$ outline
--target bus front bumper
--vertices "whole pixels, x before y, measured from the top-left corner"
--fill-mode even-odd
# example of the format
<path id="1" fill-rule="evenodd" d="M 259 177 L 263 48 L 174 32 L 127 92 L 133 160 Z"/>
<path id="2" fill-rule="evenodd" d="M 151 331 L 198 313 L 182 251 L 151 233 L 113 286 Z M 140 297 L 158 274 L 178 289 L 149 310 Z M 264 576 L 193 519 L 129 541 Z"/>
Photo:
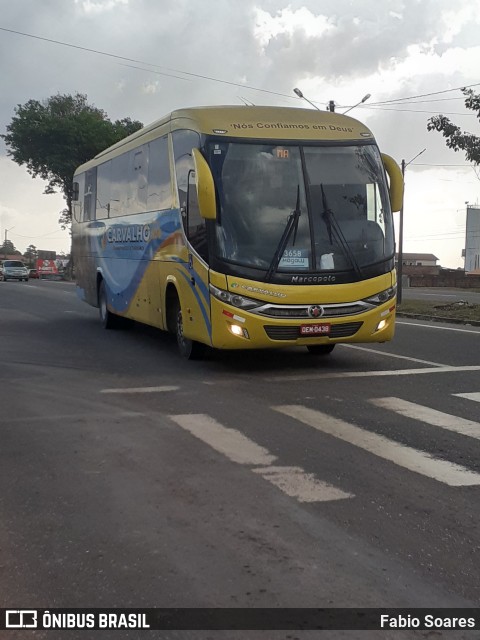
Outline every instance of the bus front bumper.
<path id="1" fill-rule="evenodd" d="M 363 313 L 346 316 L 315 319 L 278 319 L 250 313 L 227 304 L 212 297 L 211 301 L 212 335 L 212 347 L 223 349 L 256 349 L 343 343 L 358 343 L 385 342 L 394 338 L 396 298 Z"/>

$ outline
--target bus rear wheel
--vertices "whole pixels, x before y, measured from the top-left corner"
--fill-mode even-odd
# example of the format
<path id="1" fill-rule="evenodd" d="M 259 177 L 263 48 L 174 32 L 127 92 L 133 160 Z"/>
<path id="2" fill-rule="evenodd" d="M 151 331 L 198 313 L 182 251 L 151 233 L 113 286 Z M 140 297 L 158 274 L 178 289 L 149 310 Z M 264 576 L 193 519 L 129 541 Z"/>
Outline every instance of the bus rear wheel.
<path id="1" fill-rule="evenodd" d="M 307 346 L 307 350 L 313 355 L 326 355 L 330 354 L 333 350 L 335 346 L 335 344 L 326 344 L 322 345 L 309 345 Z"/>
<path id="2" fill-rule="evenodd" d="M 179 302 L 177 299 L 175 309 L 175 330 L 178 348 L 181 356 L 190 359 L 200 359 L 205 353 L 205 345 L 196 341 L 186 338 L 184 334 L 184 326 L 182 310 Z"/>
<path id="3" fill-rule="evenodd" d="M 99 287 L 98 298 L 100 319 L 104 329 L 114 329 L 119 327 L 121 318 L 112 313 L 108 310 L 106 289 L 104 281 L 102 280 Z"/>

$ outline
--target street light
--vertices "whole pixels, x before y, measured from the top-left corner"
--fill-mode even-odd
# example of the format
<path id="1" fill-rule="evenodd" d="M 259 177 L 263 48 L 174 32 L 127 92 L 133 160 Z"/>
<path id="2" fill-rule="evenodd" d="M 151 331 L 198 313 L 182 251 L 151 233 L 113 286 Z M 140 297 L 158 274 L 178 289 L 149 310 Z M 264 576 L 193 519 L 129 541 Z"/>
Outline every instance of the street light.
<path id="1" fill-rule="evenodd" d="M 304 95 L 300 89 L 296 88 L 293 89 L 293 90 L 296 95 L 301 98 L 305 100 L 315 108 L 315 109 L 320 110 L 316 105 L 307 98 Z"/>
<path id="2" fill-rule="evenodd" d="M 397 304 L 401 304 L 402 300 L 402 287 L 403 265 L 403 230 L 404 208 L 404 198 L 402 198 L 402 206 L 399 213 L 399 244 L 398 253 L 397 276 Z M 427 150 L 426 148 L 421 151 L 413 158 L 409 162 L 401 161 L 402 178 L 404 178 L 406 167 Z M 404 190 L 405 192 L 405 185 Z"/>
<path id="3" fill-rule="evenodd" d="M 351 110 L 367 101 L 371 96 L 371 94 L 366 94 L 362 99 L 362 100 L 345 111 L 343 114 L 344 115 L 350 111 Z"/>

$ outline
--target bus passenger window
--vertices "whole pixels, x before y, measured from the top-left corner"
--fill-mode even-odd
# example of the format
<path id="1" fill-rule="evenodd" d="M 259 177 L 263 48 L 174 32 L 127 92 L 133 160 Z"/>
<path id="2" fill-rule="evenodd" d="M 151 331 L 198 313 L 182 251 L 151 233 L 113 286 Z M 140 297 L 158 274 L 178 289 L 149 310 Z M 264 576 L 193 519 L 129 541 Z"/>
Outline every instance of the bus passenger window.
<path id="1" fill-rule="evenodd" d="M 110 216 L 111 184 L 111 160 L 98 166 L 97 183 L 96 212 L 96 219 L 104 219 Z"/>
<path id="2" fill-rule="evenodd" d="M 85 177 L 84 198 L 84 202 L 83 221 L 95 220 L 96 191 L 97 168 L 95 168 L 88 170 Z"/>
<path id="3" fill-rule="evenodd" d="M 74 192 L 72 196 L 72 206 L 73 220 L 76 222 L 81 222 L 83 219 L 83 210 L 84 194 L 85 172 L 76 176 L 76 182 L 74 182 Z"/>
<path id="4" fill-rule="evenodd" d="M 129 184 L 126 179 L 128 175 L 128 154 L 123 154 L 113 158 L 111 162 L 111 178 L 110 201 L 109 218 L 118 217 L 129 213 L 128 208 L 128 202 Z"/>
<path id="5" fill-rule="evenodd" d="M 168 145 L 168 139 L 166 135 L 165 137 L 149 142 L 148 184 L 147 205 L 147 211 L 164 210 L 172 208 L 173 204 L 171 184 L 171 180 Z"/>
<path id="6" fill-rule="evenodd" d="M 130 152 L 130 175 L 129 212 L 136 213 L 145 212 L 147 207 L 147 195 L 148 157 L 148 145 L 143 146 Z"/>

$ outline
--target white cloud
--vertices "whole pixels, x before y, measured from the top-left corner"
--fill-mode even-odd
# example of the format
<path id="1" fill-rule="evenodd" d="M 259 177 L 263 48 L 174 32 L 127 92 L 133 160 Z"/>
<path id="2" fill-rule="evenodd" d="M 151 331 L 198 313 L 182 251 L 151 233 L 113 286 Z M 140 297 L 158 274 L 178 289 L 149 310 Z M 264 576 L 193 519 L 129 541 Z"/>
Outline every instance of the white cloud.
<path id="1" fill-rule="evenodd" d="M 143 86 L 143 92 L 147 94 L 156 94 L 158 91 L 160 87 L 160 83 L 157 81 L 152 81 L 148 82 L 145 82 Z"/>
<path id="2" fill-rule="evenodd" d="M 129 0 L 75 0 L 75 4 L 76 4 L 87 14 L 93 14 L 97 15 L 115 9 L 119 5 L 127 5 Z"/>
<path id="3" fill-rule="evenodd" d="M 288 7 L 279 11 L 276 15 L 272 15 L 258 7 L 255 11 L 255 25 L 254 34 L 262 47 L 265 47 L 271 39 L 276 37 L 282 33 L 287 33 L 291 35 L 298 29 L 304 30 L 306 37 L 318 37 L 323 35 L 329 30 L 333 30 L 334 26 L 330 24 L 327 17 L 323 15 L 316 15 L 305 7 L 299 9 L 295 11 Z"/>

